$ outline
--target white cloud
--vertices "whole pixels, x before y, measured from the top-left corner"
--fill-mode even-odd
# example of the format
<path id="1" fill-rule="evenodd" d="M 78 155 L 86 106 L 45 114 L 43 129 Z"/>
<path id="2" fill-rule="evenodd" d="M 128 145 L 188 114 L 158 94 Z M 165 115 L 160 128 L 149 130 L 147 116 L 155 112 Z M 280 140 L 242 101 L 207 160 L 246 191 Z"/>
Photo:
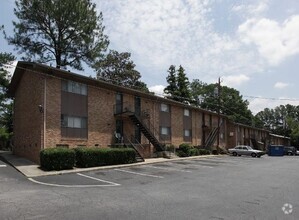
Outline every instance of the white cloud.
<path id="1" fill-rule="evenodd" d="M 223 77 L 223 85 L 225 85 L 231 87 L 235 87 L 235 86 L 237 87 L 243 84 L 244 83 L 249 81 L 250 79 L 249 77 L 243 74 L 239 74 L 241 75 L 232 75 Z"/>
<path id="2" fill-rule="evenodd" d="M 103 11 L 106 28 L 112 46 L 118 50 L 131 52 L 132 58 L 143 75 L 143 79 L 150 80 L 154 85 L 160 83 L 161 73 L 164 74 L 163 78 L 165 79 L 167 75 L 167 69 L 171 64 L 183 66 L 190 80 L 198 78 L 206 82 L 216 81 L 219 76 L 238 74 L 249 74 L 259 72 L 263 69 L 261 62 L 255 60 L 256 54 L 250 51 L 242 45 L 236 37 L 216 31 L 210 16 L 214 1 L 182 0 L 160 1 L 162 0 L 128 0 L 124 1 L 114 0 L 109 1 L 101 1 L 99 10 Z"/>
<path id="3" fill-rule="evenodd" d="M 110 48 L 122 51 L 127 51 L 131 53 L 137 70 L 141 72 L 143 79 L 154 93 L 162 95 L 166 82 L 167 70 L 171 64 L 183 66 L 190 81 L 197 79 L 207 83 L 215 83 L 220 75 L 223 80 L 223 85 L 239 88 L 249 82 L 256 87 L 262 86 L 271 90 L 272 83 L 266 84 L 261 81 L 254 81 L 256 74 L 264 73 L 275 75 L 274 67 L 288 58 L 297 54 L 297 41 L 299 34 L 297 30 L 297 16 L 290 17 L 283 22 L 278 22 L 277 17 L 265 18 L 270 10 L 271 3 L 267 0 L 253 0 L 249 3 L 233 7 L 234 13 L 238 16 L 233 16 L 230 10 L 232 1 L 228 1 L 230 5 L 226 6 L 225 1 L 172 0 L 165 1 L 157 0 L 111 0 L 107 1 L 98 1 L 98 9 L 103 12 L 106 31 L 111 43 Z M 231 18 L 238 18 L 227 25 L 225 19 L 219 23 L 215 16 L 220 16 L 216 9 L 221 3 L 227 7 L 226 13 L 231 15 Z M 257 100 L 249 107 L 262 110 L 267 106 Z M 247 94 L 254 95 L 255 91 L 250 89 Z M 226 26 L 232 26 L 229 30 Z"/>
<path id="4" fill-rule="evenodd" d="M 257 16 L 267 11 L 269 7 L 268 4 L 269 1 L 267 0 L 263 0 L 262 2 L 261 0 L 255 4 L 241 4 L 235 5 L 232 7 L 232 11 L 237 12 L 244 16 Z"/>
<path id="5" fill-rule="evenodd" d="M 283 89 L 289 86 L 289 84 L 287 83 L 280 82 L 276 82 L 274 86 L 274 88 L 279 89 Z"/>
<path id="6" fill-rule="evenodd" d="M 155 94 L 155 95 L 162 96 L 163 96 L 164 92 L 164 90 L 165 86 L 161 85 L 157 85 L 149 87 L 149 91 L 152 92 L 156 93 Z"/>
<path id="7" fill-rule="evenodd" d="M 299 15 L 295 16 L 292 16 L 286 20 L 281 24 L 275 21 L 266 18 L 256 19 L 250 19 L 245 22 L 239 26 L 238 31 L 241 41 L 247 44 L 254 44 L 257 48 L 260 55 L 267 60 L 270 65 L 274 66 L 278 65 L 282 62 L 287 58 L 294 55 L 299 54 Z"/>
<path id="8" fill-rule="evenodd" d="M 251 99 L 253 100 L 249 100 L 249 109 L 254 113 L 252 114 L 256 114 L 261 111 L 262 111 L 266 108 L 273 109 L 278 106 L 283 105 L 290 104 L 295 106 L 299 105 L 299 100 L 297 99 L 292 99 L 284 97 L 281 97 L 277 99 L 263 99 L 262 97 L 258 97 L 256 98 Z"/>

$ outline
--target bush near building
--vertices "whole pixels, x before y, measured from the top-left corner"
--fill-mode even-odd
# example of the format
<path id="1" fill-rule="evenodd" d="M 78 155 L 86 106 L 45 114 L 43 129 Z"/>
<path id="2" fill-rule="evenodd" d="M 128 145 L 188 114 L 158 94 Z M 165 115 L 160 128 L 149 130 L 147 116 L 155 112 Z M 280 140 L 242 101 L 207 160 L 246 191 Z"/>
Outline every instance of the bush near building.
<path id="1" fill-rule="evenodd" d="M 41 168 L 48 171 L 55 170 L 59 170 L 72 169 L 75 165 L 75 153 L 73 150 L 65 148 L 47 148 L 49 149 L 45 149 L 40 152 L 40 160 Z"/>
<path id="2" fill-rule="evenodd" d="M 133 149 L 127 148 L 77 148 L 75 149 L 76 159 L 76 166 L 79 167 L 85 168 L 86 167 L 91 167 L 108 165 L 125 164 L 132 163 L 136 162 L 136 153 Z"/>
<path id="3" fill-rule="evenodd" d="M 132 163 L 136 162 L 136 153 L 133 149 L 125 148 L 77 148 L 73 149 L 61 148 L 50 148 L 40 151 L 40 158 L 41 168 L 48 171 L 55 170 L 61 170 L 72 169 L 74 166 L 84 168 L 91 167 L 108 165 L 125 164 Z"/>
<path id="4" fill-rule="evenodd" d="M 184 144 L 179 145 L 179 147 L 177 151 L 177 155 L 180 157 L 182 157 L 197 156 L 202 155 L 209 155 L 210 153 L 210 151 L 205 149 L 200 149 L 191 145 L 187 143 L 182 143 Z"/>

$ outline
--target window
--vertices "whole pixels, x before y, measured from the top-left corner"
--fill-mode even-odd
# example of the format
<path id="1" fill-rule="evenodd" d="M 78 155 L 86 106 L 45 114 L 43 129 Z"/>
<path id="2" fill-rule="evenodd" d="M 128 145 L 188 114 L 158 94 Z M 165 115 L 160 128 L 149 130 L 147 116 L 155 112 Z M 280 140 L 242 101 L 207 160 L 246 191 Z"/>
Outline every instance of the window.
<path id="1" fill-rule="evenodd" d="M 184 116 L 190 116 L 190 110 L 188 109 L 184 109 Z"/>
<path id="2" fill-rule="evenodd" d="M 76 117 L 72 116 L 62 115 L 61 118 L 61 126 L 67 128 L 87 128 L 87 118 L 83 117 Z"/>
<path id="3" fill-rule="evenodd" d="M 80 83 L 68 80 L 63 80 L 62 83 L 62 91 L 64 91 L 77 94 L 86 95 L 87 95 L 87 85 Z"/>
<path id="4" fill-rule="evenodd" d="M 164 112 L 169 112 L 169 105 L 165 104 L 162 103 L 161 106 L 161 111 Z"/>
<path id="5" fill-rule="evenodd" d="M 168 127 L 161 127 L 161 135 L 170 135 L 170 128 Z"/>
<path id="6" fill-rule="evenodd" d="M 185 129 L 184 132 L 184 136 L 187 137 L 191 137 L 191 130 L 187 129 Z"/>

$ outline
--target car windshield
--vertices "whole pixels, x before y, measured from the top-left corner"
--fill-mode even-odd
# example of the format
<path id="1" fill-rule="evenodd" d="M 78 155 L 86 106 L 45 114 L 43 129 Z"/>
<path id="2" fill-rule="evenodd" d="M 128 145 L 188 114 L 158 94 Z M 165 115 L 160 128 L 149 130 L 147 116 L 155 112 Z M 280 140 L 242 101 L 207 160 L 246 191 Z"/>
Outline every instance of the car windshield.
<path id="1" fill-rule="evenodd" d="M 249 146 L 247 146 L 248 150 L 254 150 Z"/>

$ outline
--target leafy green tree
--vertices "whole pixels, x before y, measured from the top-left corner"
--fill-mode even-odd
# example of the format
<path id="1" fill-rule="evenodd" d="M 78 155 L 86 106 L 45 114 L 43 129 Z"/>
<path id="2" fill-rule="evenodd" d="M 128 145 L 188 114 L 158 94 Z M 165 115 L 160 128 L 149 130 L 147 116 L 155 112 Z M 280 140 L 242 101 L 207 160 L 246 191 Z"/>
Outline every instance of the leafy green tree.
<path id="1" fill-rule="evenodd" d="M 15 0 L 16 7 L 14 12 L 19 21 L 13 22 L 14 28 L 14 36 L 6 38 L 10 44 L 15 45 L 16 49 L 21 53 L 26 53 L 22 59 L 29 61 L 34 61 L 43 63 L 56 62 L 57 68 L 69 66 L 79 70 L 83 70 L 82 62 L 92 65 L 97 60 L 102 57 L 102 54 L 106 49 L 109 43 L 108 38 L 103 32 L 105 27 L 102 24 L 102 14 L 97 15 L 96 5 L 89 0 Z"/>
<path id="2" fill-rule="evenodd" d="M 266 108 L 262 111 L 258 112 L 255 116 L 255 120 L 259 126 L 259 127 L 264 128 L 270 130 L 272 130 L 274 125 L 274 113 L 273 109 Z"/>
<path id="3" fill-rule="evenodd" d="M 131 88 L 140 90 L 145 92 L 149 91 L 146 84 L 140 80 L 141 74 L 135 69 L 136 65 L 134 63 L 131 59 L 131 54 L 127 52 L 120 53 L 114 50 L 110 50 L 104 59 L 97 61 L 93 66 L 97 73 L 97 79 L 104 80 L 115 84 L 125 86 Z"/>
<path id="4" fill-rule="evenodd" d="M 202 107 L 202 104 L 205 99 L 207 94 L 209 93 L 208 90 L 208 84 L 204 82 L 199 80 L 200 79 L 194 79 L 190 84 L 190 89 L 191 95 L 194 101 L 193 102 L 194 105 L 198 107 Z"/>
<path id="5" fill-rule="evenodd" d="M 6 142 L 7 146 L 10 138 L 12 134 L 13 129 L 12 116 L 13 112 L 13 108 L 11 100 L 8 98 L 7 93 L 10 77 L 8 72 L 5 68 L 7 64 L 11 64 L 15 59 L 15 57 L 10 53 L 0 53 L 0 138 L 2 142 Z"/>
<path id="6" fill-rule="evenodd" d="M 215 90 L 218 86 L 218 84 L 207 84 L 195 78 L 191 83 L 190 87 L 193 100 L 196 100 L 195 105 L 208 110 L 216 112 L 220 111 L 220 113 L 228 116 L 232 120 L 236 122 L 241 123 L 248 125 L 252 125 L 253 120 L 253 116 L 251 112 L 248 107 L 249 103 L 247 100 L 243 100 L 243 98 L 237 90 L 226 86 L 220 86 L 220 107 L 218 101 L 218 94 L 215 94 Z"/>
<path id="7" fill-rule="evenodd" d="M 177 78 L 176 69 L 174 65 L 171 65 L 168 70 L 168 75 L 166 79 L 168 84 L 168 86 L 164 89 L 164 93 L 168 95 L 166 96 L 171 99 L 176 100 L 178 101 L 177 97 L 179 94 L 178 95 Z"/>
<path id="8" fill-rule="evenodd" d="M 291 141 L 291 145 L 295 146 L 299 146 L 299 126 L 298 117 L 297 120 L 294 118 L 288 118 L 287 121 L 287 125 L 288 123 L 291 132 L 290 133 Z M 299 107 L 298 105 L 297 107 Z"/>
<path id="9" fill-rule="evenodd" d="M 262 111 L 256 114 L 255 118 L 260 121 L 263 122 L 263 127 L 268 129 L 272 131 L 274 133 L 287 136 L 290 136 L 291 132 L 291 127 L 289 123 L 293 124 L 294 123 L 299 123 L 299 106 L 293 106 L 289 104 L 285 105 L 282 105 L 278 106 L 273 109 L 266 108 Z"/>

